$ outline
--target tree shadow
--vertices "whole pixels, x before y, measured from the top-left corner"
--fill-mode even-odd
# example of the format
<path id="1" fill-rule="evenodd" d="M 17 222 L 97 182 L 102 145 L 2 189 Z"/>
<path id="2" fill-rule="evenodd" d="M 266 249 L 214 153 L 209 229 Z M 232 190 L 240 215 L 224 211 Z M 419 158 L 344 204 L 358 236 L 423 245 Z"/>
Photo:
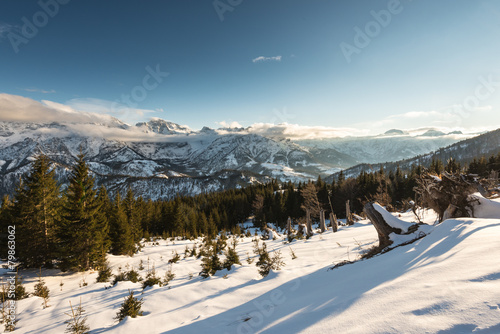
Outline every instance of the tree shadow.
<path id="1" fill-rule="evenodd" d="M 308 328 L 328 317 L 336 317 L 347 311 L 364 295 L 388 282 L 394 281 L 416 266 L 425 266 L 429 264 L 420 265 L 421 261 L 427 258 L 440 258 L 452 256 L 448 253 L 464 239 L 472 234 L 487 228 L 499 226 L 500 224 L 487 225 L 475 228 L 467 233 L 463 233 L 469 223 L 465 222 L 452 229 L 443 227 L 412 244 L 399 247 L 387 253 L 365 260 L 341 267 L 329 272 L 326 267 L 308 275 L 302 276 L 281 285 L 243 304 L 207 318 L 196 321 L 199 317 L 194 318 L 193 322 L 168 332 L 183 333 L 193 333 L 197 332 L 212 333 L 250 333 L 261 332 L 272 333 L 299 332 Z M 248 285 L 249 290 L 257 286 Z M 219 295 L 229 291 L 222 291 Z M 383 307 L 391 305 L 380 305 Z"/>

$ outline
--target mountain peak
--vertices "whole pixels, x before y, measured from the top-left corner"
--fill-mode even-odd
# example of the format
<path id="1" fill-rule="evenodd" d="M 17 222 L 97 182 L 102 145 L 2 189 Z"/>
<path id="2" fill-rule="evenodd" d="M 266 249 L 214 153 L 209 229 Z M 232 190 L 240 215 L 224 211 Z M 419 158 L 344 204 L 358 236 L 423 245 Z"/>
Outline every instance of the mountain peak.
<path id="1" fill-rule="evenodd" d="M 402 130 L 398 129 L 391 129 L 387 131 L 383 134 L 386 135 L 403 135 L 408 134 L 408 133 Z"/>
<path id="2" fill-rule="evenodd" d="M 182 126 L 176 123 L 158 118 L 153 118 L 148 122 L 141 122 L 136 124 L 136 127 L 140 128 L 146 132 L 152 132 L 160 134 L 186 134 L 194 132 L 190 128 L 186 126 Z"/>

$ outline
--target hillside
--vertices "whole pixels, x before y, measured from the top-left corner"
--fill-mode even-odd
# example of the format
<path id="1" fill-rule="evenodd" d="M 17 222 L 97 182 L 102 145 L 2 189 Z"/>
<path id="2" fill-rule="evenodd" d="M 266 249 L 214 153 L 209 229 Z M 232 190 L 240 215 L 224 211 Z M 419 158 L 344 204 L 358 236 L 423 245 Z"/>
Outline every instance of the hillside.
<path id="1" fill-rule="evenodd" d="M 363 171 L 368 172 L 378 171 L 382 167 L 388 171 L 395 171 L 398 166 L 403 170 L 410 170 L 411 166 L 418 165 L 429 166 L 433 159 L 438 159 L 444 162 L 452 158 L 463 164 L 468 163 L 473 159 L 482 156 L 488 157 L 492 155 L 497 155 L 500 151 L 500 128 L 480 135 L 479 136 L 463 140 L 451 145 L 439 149 L 424 155 L 419 155 L 413 158 L 390 162 L 371 164 L 359 164 L 344 170 L 345 177 L 354 177 L 358 175 Z M 339 174 L 337 172 L 325 179 L 330 182 Z"/>
<path id="2" fill-rule="evenodd" d="M 50 307 L 42 310 L 40 298 L 34 296 L 18 302 L 19 320 L 17 333 L 57 333 L 64 332 L 70 300 L 74 306 L 81 300 L 93 333 L 129 333 L 133 332 L 164 333 L 282 333 L 286 332 L 301 333 L 335 332 L 342 333 L 497 333 L 500 329 L 500 272 L 498 240 L 500 236 L 500 203 L 483 200 L 484 210 L 477 213 L 490 219 L 468 218 L 448 220 L 432 228 L 428 235 L 412 244 L 396 248 L 385 254 L 330 270 L 331 266 L 345 260 L 353 260 L 377 242 L 377 233 L 369 221 L 361 221 L 350 227 L 341 227 L 338 233 L 315 234 L 311 239 L 284 244 L 282 240 L 265 241 L 270 251 L 281 251 L 285 264 L 282 270 L 273 272 L 266 278 L 259 277 L 255 263 L 247 263 L 247 252 L 252 257 L 252 237 L 242 237 L 236 249 L 243 263 L 230 271 L 222 270 L 212 277 L 204 280 L 197 276 L 200 269 L 200 260 L 189 257 L 171 265 L 176 278 L 165 287 L 156 286 L 142 291 L 140 283 L 122 282 L 108 289 L 109 284 L 95 283 L 96 273 L 64 274 L 54 270 L 45 272 L 47 284 L 51 291 Z M 181 254 L 186 246 L 200 245 L 201 240 L 159 241 L 159 246 L 149 242 L 135 257 L 108 256 L 115 274 L 131 267 L 137 269 L 141 260 L 150 267 L 154 266 L 161 277 L 169 267 L 167 263 L 175 250 Z M 117 323 L 113 319 L 129 289 L 144 299 L 144 316 Z M 24 272 L 29 292 L 33 287 L 35 272 Z M 425 222 L 433 224 L 435 216 L 427 212 Z M 413 221 L 412 214 L 406 213 L 398 218 Z M 294 261 L 290 258 L 290 246 L 298 257 Z M 85 280 L 89 286 L 81 286 Z M 145 276 L 146 269 L 139 272 Z"/>

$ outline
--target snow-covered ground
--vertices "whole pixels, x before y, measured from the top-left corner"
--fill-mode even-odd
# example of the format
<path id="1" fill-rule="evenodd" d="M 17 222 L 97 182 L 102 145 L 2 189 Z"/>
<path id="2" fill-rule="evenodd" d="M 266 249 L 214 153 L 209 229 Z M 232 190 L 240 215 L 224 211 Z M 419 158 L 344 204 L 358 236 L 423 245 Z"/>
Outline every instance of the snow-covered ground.
<path id="1" fill-rule="evenodd" d="M 475 212 L 486 218 L 465 218 L 449 220 L 428 228 L 428 234 L 414 243 L 396 248 L 384 254 L 329 270 L 332 266 L 345 260 L 357 260 L 362 252 L 377 244 L 377 233 L 369 221 L 361 221 L 350 227 L 342 226 L 336 234 L 331 231 L 289 244 L 280 239 L 266 241 L 268 251 L 280 251 L 286 264 L 281 271 L 272 272 L 267 278 L 261 278 L 254 263 L 247 263 L 247 254 L 254 258 L 252 237 L 239 238 L 237 249 L 242 265 L 218 272 L 215 276 L 205 279 L 198 276 L 201 260 L 190 257 L 183 259 L 185 246 L 201 245 L 201 240 L 170 241 L 160 240 L 158 245 L 148 244 L 135 257 L 110 256 L 109 260 L 115 273 L 138 267 L 141 259 L 146 269 L 139 271 L 144 278 L 148 267 L 154 266 L 161 277 L 171 267 L 176 276 L 167 286 L 156 286 L 142 291 L 140 283 L 121 282 L 109 289 L 110 284 L 95 283 L 97 273 L 62 274 L 56 271 L 44 271 L 45 279 L 51 292 L 50 307 L 43 309 L 41 298 L 32 297 L 18 302 L 18 316 L 17 333 L 64 333 L 70 300 L 73 306 L 81 301 L 86 312 L 92 333 L 379 333 L 500 333 L 500 203 L 481 199 L 482 207 Z M 144 316 L 133 319 L 128 318 L 120 323 L 113 320 L 129 289 L 144 299 Z M 25 272 L 26 288 L 32 293 L 36 276 L 34 272 Z M 167 264 L 176 250 L 181 256 L 181 261 L 172 265 Z M 400 221 L 414 221 L 411 213 L 396 215 Z M 436 216 L 426 213 L 425 222 L 432 224 Z M 292 261 L 291 248 L 297 257 Z"/>

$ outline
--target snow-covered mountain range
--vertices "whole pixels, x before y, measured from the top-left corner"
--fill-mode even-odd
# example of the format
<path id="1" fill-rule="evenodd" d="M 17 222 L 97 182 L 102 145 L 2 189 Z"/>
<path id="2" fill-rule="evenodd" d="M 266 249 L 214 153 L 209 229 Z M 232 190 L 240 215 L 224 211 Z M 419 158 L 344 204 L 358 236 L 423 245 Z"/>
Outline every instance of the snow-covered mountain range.
<path id="1" fill-rule="evenodd" d="M 434 158 L 445 162 L 452 158 L 463 165 L 471 162 L 474 158 L 478 158 L 482 156 L 488 157 L 500 153 L 500 129 L 487 132 L 435 150 L 409 158 L 380 163 L 363 163 L 343 170 L 344 177 L 355 177 L 363 171 L 368 172 L 379 171 L 381 167 L 388 171 L 395 171 L 399 167 L 404 170 L 409 170 L 414 166 L 418 165 L 429 166 Z M 338 176 L 339 172 L 337 172 L 325 179 L 328 183 Z"/>
<path id="2" fill-rule="evenodd" d="M 157 119 L 130 126 L 114 118 L 109 118 L 102 122 L 0 122 L 0 194 L 9 194 L 13 192 L 21 174 L 27 171 L 36 154 L 44 153 L 53 160 L 58 178 L 63 184 L 67 180 L 69 169 L 75 158 L 80 152 L 85 154 L 98 185 L 106 185 L 112 192 L 126 190 L 129 186 L 139 195 L 149 198 L 170 198 L 178 194 L 194 194 L 225 189 L 276 178 L 282 181 L 302 181 L 332 174 L 340 169 L 353 166 L 361 162 L 372 163 L 402 159 L 429 152 L 471 136 L 458 133 L 446 134 L 427 129 L 421 130 L 419 134 L 393 130 L 379 136 L 318 139 L 302 139 L 290 140 L 283 131 L 271 131 L 272 135 L 258 134 L 250 128 L 212 129 L 205 127 L 198 131 L 165 120 Z"/>

